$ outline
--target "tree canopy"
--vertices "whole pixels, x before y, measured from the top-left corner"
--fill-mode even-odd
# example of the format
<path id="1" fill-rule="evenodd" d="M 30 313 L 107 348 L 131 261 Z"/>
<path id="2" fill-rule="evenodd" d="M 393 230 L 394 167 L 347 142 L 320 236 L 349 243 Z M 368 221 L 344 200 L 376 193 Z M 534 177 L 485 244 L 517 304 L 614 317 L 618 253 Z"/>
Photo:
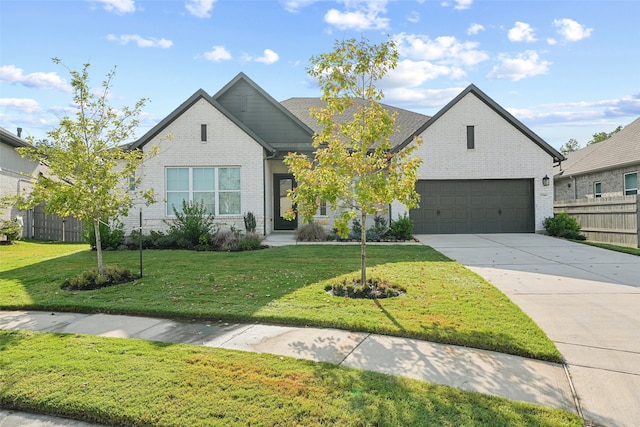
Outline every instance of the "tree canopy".
<path id="1" fill-rule="evenodd" d="M 335 227 L 338 234 L 345 238 L 349 231 L 349 221 L 357 218 L 361 221 L 362 265 L 361 285 L 366 282 L 366 216 L 385 212 L 390 203 L 397 199 L 408 207 L 416 207 L 420 197 L 415 190 L 418 168 L 422 160 L 410 156 L 422 140 L 416 137 L 415 142 L 399 152 L 393 152 L 390 139 L 396 128 L 395 115 L 378 102 L 383 99 L 383 92 L 375 86 L 387 73 L 397 65 L 398 55 L 394 41 L 390 41 L 377 45 L 370 45 L 367 40 L 350 39 L 336 42 L 333 51 L 312 57 L 308 73 L 318 80 L 325 106 L 311 110 L 311 114 L 322 128 L 313 138 L 314 158 L 291 152 L 284 160 L 294 175 L 297 185 L 289 196 L 304 221 L 311 222 L 321 203 L 325 202 L 339 215 L 335 220 Z M 296 215 L 291 211 L 286 215 L 292 219 Z"/>
<path id="2" fill-rule="evenodd" d="M 145 158 L 154 154 L 153 148 L 148 154 L 138 150 L 130 151 L 123 149 L 122 144 L 133 140 L 141 111 L 148 99 L 140 99 L 133 107 L 113 108 L 109 103 L 115 68 L 108 73 L 99 90 L 93 90 L 90 86 L 89 72 L 90 64 L 86 63 L 80 71 L 70 70 L 73 101 L 76 108 L 75 115 L 62 117 L 57 128 L 47 132 L 47 139 L 37 143 L 30 141 L 35 146 L 17 149 L 22 156 L 46 164 L 51 174 L 37 176 L 32 190 L 29 194 L 19 196 L 17 203 L 24 208 L 45 202 L 45 212 L 66 216 L 71 215 L 80 220 L 93 224 L 95 231 L 99 274 L 104 273 L 100 238 L 99 223 L 126 215 L 133 205 L 136 194 L 140 193 L 147 203 L 153 202 L 153 191 L 138 192 L 135 188 L 140 179 L 140 167 Z M 56 64 L 60 63 L 59 59 L 53 58 Z"/>

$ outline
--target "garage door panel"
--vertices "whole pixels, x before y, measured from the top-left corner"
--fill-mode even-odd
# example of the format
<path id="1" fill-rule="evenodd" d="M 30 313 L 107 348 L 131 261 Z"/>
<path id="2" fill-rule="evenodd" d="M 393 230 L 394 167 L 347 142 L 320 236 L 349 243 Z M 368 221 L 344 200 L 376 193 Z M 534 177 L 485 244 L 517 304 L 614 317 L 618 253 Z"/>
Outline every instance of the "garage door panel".
<path id="1" fill-rule="evenodd" d="M 410 210 L 410 216 L 414 223 L 414 232 L 428 234 L 477 233 L 534 232 L 533 181 L 529 179 L 515 180 L 422 180 L 417 182 L 416 190 L 421 196 L 420 208 Z"/>

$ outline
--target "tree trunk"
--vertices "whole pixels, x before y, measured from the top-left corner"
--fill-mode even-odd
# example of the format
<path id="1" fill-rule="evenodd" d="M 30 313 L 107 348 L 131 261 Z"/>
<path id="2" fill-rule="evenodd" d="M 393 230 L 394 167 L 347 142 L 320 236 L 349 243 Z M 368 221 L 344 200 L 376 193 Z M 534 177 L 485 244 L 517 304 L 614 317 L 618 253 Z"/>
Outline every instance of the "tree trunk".
<path id="1" fill-rule="evenodd" d="M 101 241 L 100 228 L 99 230 L 100 220 L 98 219 L 94 219 L 94 226 L 96 245 L 97 259 L 98 267 L 98 271 L 100 275 L 104 275 L 104 270 L 102 254 Z"/>
<path id="2" fill-rule="evenodd" d="M 361 280 L 361 286 L 365 286 L 367 278 L 366 269 L 366 213 L 362 211 L 361 220 Z"/>

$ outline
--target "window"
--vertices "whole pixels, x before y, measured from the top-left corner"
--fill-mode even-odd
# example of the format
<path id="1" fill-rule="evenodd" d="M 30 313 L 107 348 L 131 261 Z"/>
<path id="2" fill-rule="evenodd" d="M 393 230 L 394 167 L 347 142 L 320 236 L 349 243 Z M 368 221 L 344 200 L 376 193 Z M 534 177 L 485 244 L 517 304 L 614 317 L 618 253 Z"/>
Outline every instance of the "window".
<path id="1" fill-rule="evenodd" d="M 624 195 L 637 195 L 638 186 L 637 171 L 632 173 L 628 173 L 624 175 Z"/>
<path id="2" fill-rule="evenodd" d="M 201 142 L 206 142 L 207 140 L 207 125 L 205 124 L 201 124 Z"/>
<path id="3" fill-rule="evenodd" d="M 475 137 L 474 126 L 467 126 L 467 149 L 474 149 L 475 147 Z"/>
<path id="4" fill-rule="evenodd" d="M 135 191 L 136 189 L 136 179 L 135 175 L 131 175 L 128 179 L 128 190 L 131 191 Z"/>
<path id="5" fill-rule="evenodd" d="M 327 214 L 327 205 L 326 201 L 322 201 L 319 206 L 318 215 L 322 216 L 326 216 Z"/>
<path id="6" fill-rule="evenodd" d="M 241 213 L 240 173 L 240 168 L 234 167 L 194 167 L 166 168 L 166 216 L 172 216 L 174 207 L 181 212 L 183 200 L 193 203 L 203 203 L 207 213 L 214 215 L 236 215 Z"/>
<path id="7" fill-rule="evenodd" d="M 594 185 L 594 197 L 597 198 L 601 197 L 602 192 L 601 191 L 601 182 L 595 182 Z"/>

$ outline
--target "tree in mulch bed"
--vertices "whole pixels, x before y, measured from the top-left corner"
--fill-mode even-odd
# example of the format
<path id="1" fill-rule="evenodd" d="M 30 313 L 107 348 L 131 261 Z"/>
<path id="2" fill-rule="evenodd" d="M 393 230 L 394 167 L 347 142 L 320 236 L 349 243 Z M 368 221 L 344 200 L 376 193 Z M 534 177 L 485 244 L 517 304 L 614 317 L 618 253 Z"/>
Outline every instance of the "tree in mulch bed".
<path id="1" fill-rule="evenodd" d="M 325 290 L 330 294 L 334 296 L 342 296 L 352 298 L 380 299 L 400 296 L 406 294 L 406 288 L 392 284 L 385 279 L 373 278 L 369 278 L 364 286 L 362 286 L 359 278 L 346 278 L 339 281 L 330 283 L 325 286 Z"/>
<path id="2" fill-rule="evenodd" d="M 98 269 L 89 270 L 67 280 L 62 284 L 61 288 L 68 291 L 79 290 L 93 290 L 133 281 L 139 278 L 136 274 L 132 273 L 128 268 L 117 266 L 104 266 L 104 274 L 99 274 Z"/>

